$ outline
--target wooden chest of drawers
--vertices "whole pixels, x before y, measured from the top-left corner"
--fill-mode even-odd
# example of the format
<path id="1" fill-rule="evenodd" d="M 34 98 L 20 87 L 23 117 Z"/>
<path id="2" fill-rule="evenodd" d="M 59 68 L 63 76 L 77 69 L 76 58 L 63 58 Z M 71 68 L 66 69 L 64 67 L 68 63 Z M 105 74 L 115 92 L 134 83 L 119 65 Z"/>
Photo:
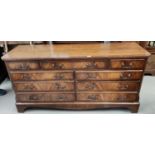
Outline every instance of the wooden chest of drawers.
<path id="1" fill-rule="evenodd" d="M 137 44 L 135 43 L 117 43 L 109 44 L 98 43 L 94 44 L 79 44 L 57 45 L 50 45 L 18 46 L 2 58 L 5 62 L 16 94 L 16 103 L 18 111 L 22 112 L 27 108 L 37 107 L 42 108 L 76 109 L 88 109 L 111 108 L 127 108 L 133 112 L 137 112 L 139 105 L 139 93 L 146 63 L 149 53 Z"/>

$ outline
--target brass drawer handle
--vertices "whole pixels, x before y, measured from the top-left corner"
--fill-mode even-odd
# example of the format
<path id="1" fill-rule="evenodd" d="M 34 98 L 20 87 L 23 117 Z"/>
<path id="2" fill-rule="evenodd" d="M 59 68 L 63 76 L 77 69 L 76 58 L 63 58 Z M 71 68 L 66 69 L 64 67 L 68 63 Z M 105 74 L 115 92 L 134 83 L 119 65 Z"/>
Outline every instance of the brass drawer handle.
<path id="1" fill-rule="evenodd" d="M 90 69 L 94 68 L 97 68 L 97 64 L 94 62 L 90 62 L 86 64 L 86 68 L 88 69 L 92 68 Z"/>
<path id="2" fill-rule="evenodd" d="M 58 90 L 63 90 L 67 87 L 65 86 L 61 86 L 61 84 L 59 83 L 55 83 L 57 91 Z"/>
<path id="3" fill-rule="evenodd" d="M 89 83 L 88 86 L 87 84 L 85 88 L 88 90 L 92 90 L 95 89 L 96 85 L 95 83 Z"/>
<path id="4" fill-rule="evenodd" d="M 55 62 L 54 64 L 53 62 L 53 67 L 56 69 L 63 69 L 64 68 L 64 64 L 62 64 Z"/>
<path id="5" fill-rule="evenodd" d="M 88 98 L 88 100 L 96 101 L 98 98 L 98 96 L 96 95 L 89 95 Z"/>
<path id="6" fill-rule="evenodd" d="M 130 79 L 132 75 L 131 73 L 121 73 L 120 78 L 123 79 Z"/>
<path id="7" fill-rule="evenodd" d="M 63 80 L 64 78 L 64 74 L 58 73 L 55 75 L 55 79 L 58 80 Z"/>
<path id="8" fill-rule="evenodd" d="M 57 96 L 56 99 L 59 100 L 65 100 L 66 98 L 66 96 Z"/>
<path id="9" fill-rule="evenodd" d="M 87 73 L 87 79 L 96 79 L 97 76 L 95 75 L 97 74 Z"/>
<path id="10" fill-rule="evenodd" d="M 29 98 L 29 100 L 39 100 L 39 97 L 36 95 L 30 95 Z"/>
<path id="11" fill-rule="evenodd" d="M 121 67 L 124 68 L 128 69 L 132 68 L 133 64 L 132 62 L 122 61 L 121 63 Z"/>
<path id="12" fill-rule="evenodd" d="M 19 68 L 19 69 L 24 70 L 30 69 L 30 66 L 26 63 L 24 63 L 20 65 Z"/>
<path id="13" fill-rule="evenodd" d="M 25 85 L 24 88 L 24 90 L 26 90 L 29 91 L 27 90 L 31 91 L 35 89 L 35 86 L 33 85 Z"/>
<path id="14" fill-rule="evenodd" d="M 29 75 L 25 74 L 23 74 L 22 77 L 23 80 L 30 80 L 31 78 Z"/>
<path id="15" fill-rule="evenodd" d="M 119 88 L 121 90 L 126 90 L 130 87 L 129 86 L 128 84 L 124 85 L 120 85 Z"/>

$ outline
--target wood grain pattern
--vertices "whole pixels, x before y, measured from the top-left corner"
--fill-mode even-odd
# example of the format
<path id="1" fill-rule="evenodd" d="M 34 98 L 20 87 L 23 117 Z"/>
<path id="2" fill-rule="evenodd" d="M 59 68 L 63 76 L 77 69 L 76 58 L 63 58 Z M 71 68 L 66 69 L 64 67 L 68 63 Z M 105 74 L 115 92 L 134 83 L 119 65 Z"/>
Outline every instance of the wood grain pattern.
<path id="1" fill-rule="evenodd" d="M 140 82 L 132 81 L 117 81 L 119 82 L 115 81 L 114 82 L 112 81 L 78 81 L 76 85 L 77 85 L 77 91 L 139 91 L 140 87 Z"/>
<path id="2" fill-rule="evenodd" d="M 96 44 L 72 44 L 39 46 L 19 46 L 14 49 L 3 57 L 10 75 L 16 95 L 17 108 L 19 112 L 23 112 L 27 108 L 32 107 L 51 108 L 74 109 L 78 110 L 81 109 L 116 108 L 120 107 L 127 108 L 133 112 L 137 112 L 139 105 L 139 93 L 143 76 L 144 70 L 149 53 L 137 44 L 133 43 L 124 43 L 106 44 L 98 43 Z"/>
<path id="3" fill-rule="evenodd" d="M 7 64 L 9 69 L 12 70 L 35 70 L 40 69 L 39 63 L 36 61 L 17 61 L 15 62 L 8 62 Z"/>
<path id="4" fill-rule="evenodd" d="M 136 70 L 138 71 L 133 70 L 135 71 L 118 71 L 112 70 L 114 71 L 77 71 L 76 74 L 76 79 L 79 80 L 109 80 L 107 81 L 112 80 L 140 80 L 142 78 L 143 74 L 143 72 L 141 71 Z"/>
<path id="5" fill-rule="evenodd" d="M 64 93 L 18 93 L 16 97 L 17 102 L 53 102 L 51 101 L 56 102 L 60 102 L 75 101 L 75 94 L 73 93 L 66 93 L 62 92 Z"/>
<path id="6" fill-rule="evenodd" d="M 88 92 L 90 93 L 83 92 L 81 93 L 77 93 L 77 100 L 79 101 L 83 101 L 96 102 L 94 101 L 99 102 L 126 102 L 124 101 L 129 102 L 133 102 L 138 101 L 138 97 L 137 93 L 131 92 L 133 93 L 116 92 L 118 93 L 110 92 L 106 93 L 102 92 L 104 93 L 98 92 L 99 93 L 92 92 L 94 93 Z"/>
<path id="7" fill-rule="evenodd" d="M 137 59 L 139 60 L 133 59 L 112 59 L 111 62 L 111 68 L 114 69 L 129 69 L 127 70 L 132 69 L 143 69 L 145 66 L 145 60 L 143 59 Z"/>
<path id="8" fill-rule="evenodd" d="M 73 72 L 69 71 L 68 72 L 66 71 L 67 72 L 63 71 L 65 72 L 61 71 L 63 72 L 57 71 L 53 72 L 49 71 L 50 72 L 40 71 L 36 71 L 34 72 L 11 72 L 11 78 L 15 81 L 38 81 L 42 80 L 40 81 L 44 80 L 42 81 L 48 80 L 46 81 L 55 80 L 73 80 Z"/>
<path id="9" fill-rule="evenodd" d="M 22 45 L 18 46 L 14 49 L 2 57 L 2 59 L 6 61 L 13 60 L 24 60 L 45 59 L 64 59 L 89 58 L 116 58 L 125 58 L 146 57 L 150 55 L 147 51 L 136 43 L 119 43 L 107 44 L 101 43 L 97 43 L 95 44 L 73 44 L 45 45 L 32 45 L 34 46 Z"/>
<path id="10" fill-rule="evenodd" d="M 16 91 L 19 92 L 26 92 L 33 91 L 31 92 L 35 91 L 33 92 L 48 91 L 46 92 L 55 91 L 74 91 L 75 87 L 74 89 L 74 82 L 72 81 L 49 81 L 51 82 L 47 81 L 42 81 L 36 82 L 36 81 L 34 82 L 15 82 L 14 85 Z"/>

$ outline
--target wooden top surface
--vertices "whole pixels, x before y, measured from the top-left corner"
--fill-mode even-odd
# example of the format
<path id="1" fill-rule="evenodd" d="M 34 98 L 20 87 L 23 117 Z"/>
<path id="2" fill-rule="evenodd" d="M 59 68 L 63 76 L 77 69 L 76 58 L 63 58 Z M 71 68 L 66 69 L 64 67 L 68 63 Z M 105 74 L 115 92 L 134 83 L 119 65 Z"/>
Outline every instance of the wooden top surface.
<path id="1" fill-rule="evenodd" d="M 3 60 L 13 60 L 32 59 L 59 59 L 78 58 L 103 58 L 110 57 L 115 58 L 115 57 L 119 58 L 130 57 L 147 57 L 150 55 L 147 51 L 137 44 L 135 43 L 104 43 L 94 43 L 92 44 L 66 44 L 46 45 L 20 45 L 18 46 L 2 57 Z"/>

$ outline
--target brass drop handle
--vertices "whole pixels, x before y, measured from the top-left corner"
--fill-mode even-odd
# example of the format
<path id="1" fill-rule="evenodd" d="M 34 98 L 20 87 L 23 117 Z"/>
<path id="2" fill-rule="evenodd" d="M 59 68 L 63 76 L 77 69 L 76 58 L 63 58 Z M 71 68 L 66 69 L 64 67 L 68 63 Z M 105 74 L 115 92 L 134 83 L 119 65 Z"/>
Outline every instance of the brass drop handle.
<path id="1" fill-rule="evenodd" d="M 55 79 L 58 80 L 63 80 L 64 78 L 64 74 L 58 73 L 55 75 Z"/>
<path id="2" fill-rule="evenodd" d="M 61 84 L 59 83 L 54 84 L 56 85 L 57 90 L 63 90 L 67 87 L 65 86 L 61 86 Z"/>
<path id="3" fill-rule="evenodd" d="M 120 76 L 121 79 L 130 79 L 132 74 L 130 73 L 122 73 Z"/>
<path id="4" fill-rule="evenodd" d="M 32 85 L 26 85 L 24 86 L 24 90 L 34 90 L 35 89 L 34 85 L 30 84 Z"/>
<path id="5" fill-rule="evenodd" d="M 97 99 L 97 95 L 89 95 L 88 98 L 89 100 L 96 101 Z"/>
<path id="6" fill-rule="evenodd" d="M 85 88 L 88 90 L 91 90 L 95 88 L 96 86 L 96 84 L 94 83 L 89 83 L 88 86 L 87 84 Z"/>
<path id="7" fill-rule="evenodd" d="M 53 65 L 54 68 L 57 69 L 63 69 L 64 65 L 65 64 L 55 62 Z"/>
<path id="8" fill-rule="evenodd" d="M 88 73 L 87 74 L 87 78 L 90 79 L 95 79 L 96 78 L 96 74 Z"/>
<path id="9" fill-rule="evenodd" d="M 31 100 L 39 100 L 39 97 L 36 95 L 30 95 L 29 98 Z"/>
<path id="10" fill-rule="evenodd" d="M 119 88 L 121 90 L 126 90 L 130 87 L 129 86 L 128 84 L 124 85 L 120 85 Z"/>
<path id="11" fill-rule="evenodd" d="M 30 69 L 29 65 L 26 63 L 24 63 L 20 65 L 19 68 L 20 69 L 24 70 L 29 69 Z"/>
<path id="12" fill-rule="evenodd" d="M 57 96 L 56 99 L 60 100 L 64 100 L 66 98 L 63 96 Z"/>
<path id="13" fill-rule="evenodd" d="M 30 80 L 31 78 L 29 75 L 25 74 L 23 74 L 22 79 L 25 80 Z"/>
<path id="14" fill-rule="evenodd" d="M 128 69 L 132 67 L 133 65 L 133 63 L 132 62 L 122 61 L 121 63 L 121 67 L 124 68 Z"/>
<path id="15" fill-rule="evenodd" d="M 92 68 L 96 68 L 97 66 L 98 65 L 94 62 L 90 62 L 86 64 L 86 67 L 87 69 Z"/>

